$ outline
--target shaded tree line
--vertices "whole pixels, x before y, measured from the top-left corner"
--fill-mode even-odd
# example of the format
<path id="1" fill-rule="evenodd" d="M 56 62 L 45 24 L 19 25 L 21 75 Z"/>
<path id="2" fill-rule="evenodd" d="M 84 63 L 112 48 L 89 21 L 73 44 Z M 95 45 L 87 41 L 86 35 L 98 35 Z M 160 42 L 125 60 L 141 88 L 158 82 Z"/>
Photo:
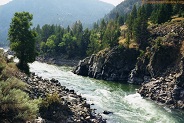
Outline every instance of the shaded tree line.
<path id="1" fill-rule="evenodd" d="M 99 23 L 101 24 L 96 23 L 94 24 L 94 28 L 90 30 L 88 28 L 84 29 L 82 24 L 80 21 L 76 21 L 72 26 L 68 26 L 67 28 L 64 28 L 58 25 L 49 25 L 47 24 L 41 27 L 39 25 L 35 28 L 32 29 L 38 33 L 36 40 L 37 42 L 37 50 L 41 56 L 42 55 L 59 56 L 63 55 L 66 58 L 76 58 L 74 57 L 82 58 L 97 52 L 102 49 L 109 47 L 109 48 L 114 46 L 118 44 L 118 38 L 120 35 L 120 33 L 118 21 L 110 21 L 108 22 L 104 20 L 103 20 Z"/>

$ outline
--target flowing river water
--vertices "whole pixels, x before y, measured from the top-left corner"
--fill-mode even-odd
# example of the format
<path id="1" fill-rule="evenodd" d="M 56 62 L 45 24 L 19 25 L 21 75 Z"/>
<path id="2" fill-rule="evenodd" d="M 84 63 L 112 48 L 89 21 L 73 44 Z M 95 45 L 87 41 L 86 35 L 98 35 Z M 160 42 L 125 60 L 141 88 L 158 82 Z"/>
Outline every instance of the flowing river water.
<path id="1" fill-rule="evenodd" d="M 100 113 L 104 119 L 107 119 L 107 123 L 184 123 L 184 112 L 177 110 L 172 110 L 164 106 L 159 105 L 149 100 L 144 99 L 135 91 L 140 87 L 130 84 L 122 84 L 114 82 L 110 82 L 99 80 L 92 79 L 87 77 L 84 77 L 76 75 L 71 72 L 72 67 L 49 65 L 45 63 L 36 62 L 30 64 L 30 72 L 34 72 L 38 75 L 49 79 L 54 78 L 59 80 L 61 84 L 65 86 L 70 89 L 74 89 L 77 93 L 82 95 L 83 97 L 87 98 L 87 102 L 94 105 L 90 106 L 95 109 L 97 109 L 95 113 Z M 113 114 L 105 115 L 102 112 L 105 110 L 113 112 Z"/>

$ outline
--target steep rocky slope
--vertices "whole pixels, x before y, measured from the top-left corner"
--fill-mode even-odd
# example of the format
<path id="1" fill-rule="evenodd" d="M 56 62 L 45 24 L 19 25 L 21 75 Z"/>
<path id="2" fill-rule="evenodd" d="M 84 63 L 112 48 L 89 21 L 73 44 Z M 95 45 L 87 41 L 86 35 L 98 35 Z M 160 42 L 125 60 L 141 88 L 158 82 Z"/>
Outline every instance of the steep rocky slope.
<path id="1" fill-rule="evenodd" d="M 92 56 L 88 57 L 83 60 L 80 61 L 78 65 L 74 71 L 74 73 L 79 74 L 77 75 L 88 76 L 94 78 L 107 80 L 116 81 L 126 81 L 132 69 L 133 69 L 137 59 L 139 52 L 135 49 L 127 49 L 123 47 L 122 48 L 116 47 L 110 50 L 108 49 L 106 49 L 102 51 L 97 54 L 93 54 Z"/>
<path id="2" fill-rule="evenodd" d="M 142 86 L 138 92 L 144 97 L 148 97 L 153 100 L 169 105 L 171 107 L 184 109 L 184 48 L 184 21 L 176 21 L 174 22 L 170 22 L 163 24 L 149 27 L 150 33 L 151 33 L 149 41 L 149 44 L 144 52 L 142 50 L 140 54 L 138 50 L 133 49 L 119 48 L 121 49 L 115 48 L 106 52 L 102 53 L 102 55 L 93 55 L 79 62 L 79 64 L 74 71 L 76 74 L 88 76 L 99 79 L 118 81 L 127 82 L 137 84 L 142 84 Z"/>

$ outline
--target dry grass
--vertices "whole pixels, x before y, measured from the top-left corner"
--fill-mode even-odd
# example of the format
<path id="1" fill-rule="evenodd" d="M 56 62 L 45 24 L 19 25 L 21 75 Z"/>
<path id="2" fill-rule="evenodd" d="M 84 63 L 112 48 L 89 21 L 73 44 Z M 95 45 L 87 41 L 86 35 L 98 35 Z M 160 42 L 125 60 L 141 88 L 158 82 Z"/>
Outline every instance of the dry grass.
<path id="1" fill-rule="evenodd" d="M 19 71 L 15 63 L 8 63 L 7 64 L 6 59 L 3 55 L 3 51 L 0 51 L 0 65 L 1 69 L 0 73 L 1 71 L 0 75 L 0 79 L 5 80 L 8 78 L 13 77 L 11 76 L 16 76 L 16 73 L 20 72 Z"/>
<path id="2" fill-rule="evenodd" d="M 150 21 L 148 21 L 148 26 L 150 26 L 155 25 Z"/>
<path id="3" fill-rule="evenodd" d="M 184 56 L 184 41 L 182 41 L 182 45 L 180 49 L 180 53 Z"/>
<path id="4" fill-rule="evenodd" d="M 183 21 L 184 19 L 184 17 L 172 16 L 172 20 L 170 20 L 174 22 L 177 21 Z"/>
<path id="5" fill-rule="evenodd" d="M 126 42 L 126 38 L 120 37 L 119 40 L 119 45 L 125 46 L 130 48 L 136 48 L 137 49 L 139 47 L 137 43 L 134 43 L 136 42 L 132 39 L 131 38 L 129 46 L 127 46 Z"/>
<path id="6" fill-rule="evenodd" d="M 126 35 L 125 37 L 126 33 L 126 32 L 128 28 L 126 25 L 124 25 L 120 27 L 121 32 L 121 36 L 119 38 L 119 43 L 118 41 L 119 45 L 124 45 L 124 44 L 126 40 Z"/>
<path id="7" fill-rule="evenodd" d="M 136 43 L 134 42 L 131 42 L 129 46 L 129 48 L 133 48 L 136 49 L 140 46 Z"/>
<path id="8" fill-rule="evenodd" d="M 126 39 L 127 38 L 123 38 L 122 36 L 120 36 L 119 41 L 119 45 L 123 45 L 125 43 Z"/>
<path id="9" fill-rule="evenodd" d="M 130 41 L 130 42 L 129 46 L 127 46 L 126 41 L 126 34 L 128 29 L 127 25 L 124 25 L 120 27 L 121 32 L 121 36 L 119 38 L 119 43 L 118 41 L 119 45 L 121 45 L 127 47 L 132 48 L 136 48 L 136 49 L 140 46 L 136 43 L 135 42 L 132 38 Z M 151 21 L 149 21 L 148 24 L 151 25 L 152 25 Z"/>
<path id="10" fill-rule="evenodd" d="M 95 55 L 98 57 L 103 57 L 108 53 L 110 49 L 108 48 L 106 48 L 100 51 Z"/>
<path id="11" fill-rule="evenodd" d="M 126 30 L 129 28 L 125 25 L 121 26 L 120 29 L 121 31 Z"/>
<path id="12" fill-rule="evenodd" d="M 14 64 L 16 63 L 10 63 L 8 64 L 7 65 L 5 69 L 6 69 L 6 74 L 10 76 L 8 77 L 12 76 L 15 76 L 17 72 L 18 74 L 19 71 L 16 65 Z"/>
<path id="13" fill-rule="evenodd" d="M 171 20 L 174 21 L 183 21 L 184 19 L 184 18 L 180 17 L 178 17 Z"/>

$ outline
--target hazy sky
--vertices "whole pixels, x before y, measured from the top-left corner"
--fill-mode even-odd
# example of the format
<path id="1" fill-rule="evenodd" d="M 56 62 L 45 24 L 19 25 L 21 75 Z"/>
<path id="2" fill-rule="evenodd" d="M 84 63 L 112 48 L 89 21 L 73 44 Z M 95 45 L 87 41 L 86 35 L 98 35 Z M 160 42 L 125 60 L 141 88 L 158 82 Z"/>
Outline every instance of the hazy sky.
<path id="1" fill-rule="evenodd" d="M 124 0 L 100 0 L 108 3 L 110 3 L 116 6 L 117 5 L 123 1 Z"/>
<path id="2" fill-rule="evenodd" d="M 124 0 L 100 0 L 102 1 L 113 4 L 113 5 L 117 5 L 123 1 Z M 12 0 L 0 0 L 0 5 L 2 5 L 7 3 Z"/>
<path id="3" fill-rule="evenodd" d="M 12 0 L 0 0 L 0 5 L 2 5 L 7 3 Z"/>

